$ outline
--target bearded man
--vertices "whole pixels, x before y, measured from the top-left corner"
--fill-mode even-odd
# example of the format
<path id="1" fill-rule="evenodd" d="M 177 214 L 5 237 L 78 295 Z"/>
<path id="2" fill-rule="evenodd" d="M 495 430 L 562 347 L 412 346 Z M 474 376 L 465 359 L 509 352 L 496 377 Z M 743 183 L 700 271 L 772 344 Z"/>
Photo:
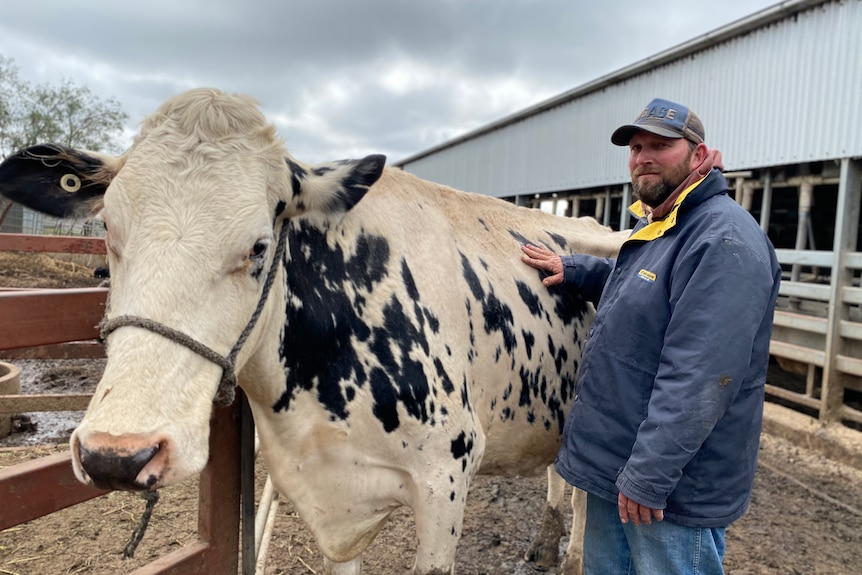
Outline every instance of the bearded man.
<path id="1" fill-rule="evenodd" d="M 745 513 L 750 501 L 757 462 L 772 321 L 781 275 L 773 246 L 752 216 L 729 197 L 719 153 L 706 147 L 703 123 L 686 105 L 654 98 L 633 123 L 619 127 L 610 137 L 613 144 L 629 147 L 629 169 L 636 201 L 630 208 L 639 220 L 615 261 L 575 253 L 561 257 L 540 246 L 523 245 L 521 260 L 546 273 L 543 285 L 575 289 L 598 306 L 583 353 L 575 402 L 566 422 L 556 468 L 568 482 L 588 493 L 584 554 L 585 574 L 723 574 L 726 527 Z"/>

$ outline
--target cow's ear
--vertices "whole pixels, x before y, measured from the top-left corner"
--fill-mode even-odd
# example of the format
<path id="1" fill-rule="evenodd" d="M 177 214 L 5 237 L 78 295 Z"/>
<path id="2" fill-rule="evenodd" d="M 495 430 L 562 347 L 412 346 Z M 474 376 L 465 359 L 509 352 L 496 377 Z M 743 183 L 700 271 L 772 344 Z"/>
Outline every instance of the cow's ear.
<path id="1" fill-rule="evenodd" d="M 298 212 L 317 211 L 332 214 L 342 213 L 350 210 L 362 199 L 372 185 L 381 177 L 387 157 L 383 155 L 370 155 L 364 158 L 355 160 L 343 160 L 307 166 L 302 165 L 290 158 L 286 159 L 290 171 L 293 196 L 292 203 Z"/>
<path id="2" fill-rule="evenodd" d="M 93 214 L 101 208 L 103 195 L 115 174 L 118 164 L 117 159 L 98 154 L 80 151 L 56 144 L 41 144 L 18 152 L 0 163 L 0 195 L 34 210 L 59 218 L 81 217 Z"/>

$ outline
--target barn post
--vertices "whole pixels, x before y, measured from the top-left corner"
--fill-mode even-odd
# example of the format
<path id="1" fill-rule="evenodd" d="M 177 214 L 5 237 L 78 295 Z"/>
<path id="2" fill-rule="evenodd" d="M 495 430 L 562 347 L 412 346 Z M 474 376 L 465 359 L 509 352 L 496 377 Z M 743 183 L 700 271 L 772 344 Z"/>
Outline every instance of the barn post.
<path id="1" fill-rule="evenodd" d="M 738 204 L 748 211 L 751 209 L 750 201 L 746 202 L 746 199 L 744 193 L 744 184 L 745 178 L 740 176 L 736 176 L 734 183 L 734 198 Z"/>
<path id="2" fill-rule="evenodd" d="M 629 228 L 630 215 L 628 208 L 632 202 L 630 185 L 627 183 L 622 186 L 622 199 L 619 230 L 624 230 Z"/>
<path id="3" fill-rule="evenodd" d="M 605 196 L 596 194 L 594 197 L 596 201 L 595 208 L 593 216 L 596 220 L 600 222 L 604 222 L 605 204 Z"/>
<path id="4" fill-rule="evenodd" d="M 576 195 L 571 198 L 571 205 L 570 207 L 571 217 L 579 217 L 580 213 L 580 198 Z"/>
<path id="5" fill-rule="evenodd" d="M 811 208 L 813 203 L 813 183 L 809 178 L 805 178 L 800 184 L 799 193 L 798 221 L 795 248 L 798 251 L 805 250 L 807 245 L 809 224 Z M 791 281 L 799 281 L 802 265 L 800 264 L 793 264 L 791 274 Z"/>
<path id="6" fill-rule="evenodd" d="M 846 266 L 847 254 L 856 250 L 860 212 L 860 198 L 862 198 L 862 161 L 843 158 L 841 164 L 833 246 L 833 260 L 831 277 L 828 319 L 825 347 L 825 360 L 823 369 L 820 420 L 824 422 L 840 421 L 843 408 L 845 383 L 848 376 L 836 368 L 838 357 L 844 352 L 845 342 L 841 332 L 842 323 L 849 319 L 850 306 L 844 301 L 844 288 L 852 285 L 854 271 Z"/>
<path id="7" fill-rule="evenodd" d="M 768 232 L 770 221 L 770 215 L 772 199 L 772 179 L 770 170 L 766 170 L 763 183 L 763 190 L 761 206 L 760 221 L 761 228 L 766 234 Z"/>
<path id="8" fill-rule="evenodd" d="M 606 186 L 604 194 L 604 201 L 602 223 L 606 226 L 610 226 L 611 212 L 612 205 L 611 192 L 611 188 Z"/>

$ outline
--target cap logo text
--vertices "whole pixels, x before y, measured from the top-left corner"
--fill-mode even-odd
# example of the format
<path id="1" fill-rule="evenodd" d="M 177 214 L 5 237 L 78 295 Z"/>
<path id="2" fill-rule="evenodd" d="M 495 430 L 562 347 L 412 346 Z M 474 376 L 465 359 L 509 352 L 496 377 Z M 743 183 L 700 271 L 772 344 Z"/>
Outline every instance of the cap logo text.
<path id="1" fill-rule="evenodd" d="M 674 120 L 677 110 L 675 109 L 662 106 L 654 106 L 643 110 L 643 111 L 637 119 L 638 120 L 648 117 L 653 117 L 670 120 Z"/>

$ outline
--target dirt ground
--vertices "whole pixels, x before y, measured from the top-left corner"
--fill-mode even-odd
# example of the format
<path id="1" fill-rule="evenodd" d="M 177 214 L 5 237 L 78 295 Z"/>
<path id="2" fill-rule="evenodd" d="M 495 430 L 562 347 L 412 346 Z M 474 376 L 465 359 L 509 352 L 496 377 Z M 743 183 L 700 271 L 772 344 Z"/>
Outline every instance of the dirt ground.
<path id="1" fill-rule="evenodd" d="M 0 252 L 0 288 L 77 288 L 98 286 L 103 280 L 94 277 L 94 266 L 103 264 L 104 258 L 100 256 L 78 255 L 53 255 L 36 253 Z"/>
<path id="2" fill-rule="evenodd" d="M 862 574 L 862 470 L 765 433 L 750 511 L 728 529 L 725 568 L 728 575 L 824 575 L 831 574 L 854 575 Z M 196 539 L 197 482 L 191 480 L 163 490 L 148 531 L 133 558 L 123 562 L 120 554 L 143 510 L 145 502 L 134 494 L 114 492 L 78 506 L 0 532 L 0 575 L 120 574 L 129 572 Z M 463 536 L 458 551 L 456 572 L 460 575 L 533 575 L 541 573 L 522 559 L 539 521 L 545 492 L 544 477 L 508 478 L 478 476 L 469 495 Z M 322 573 L 322 560 L 304 525 L 286 503 L 279 506 L 265 571 L 268 575 L 292 575 Z M 82 413 L 29 414 L 37 429 L 14 434 L 0 441 L 0 468 L 68 449 L 65 443 Z M 92 389 L 100 376 L 104 360 L 21 361 L 23 393 L 85 392 Z M 409 573 L 416 544 L 410 510 L 398 510 L 364 557 L 366 574 L 389 575 Z M 73 269 L 74 279 L 59 272 L 49 281 L 65 283 L 50 285 L 30 277 L 22 287 L 73 287 L 98 284 L 89 270 Z M 0 251 L 0 287 L 10 287 L 12 263 Z M 257 473 L 258 491 L 262 488 L 266 471 L 259 463 Z"/>

